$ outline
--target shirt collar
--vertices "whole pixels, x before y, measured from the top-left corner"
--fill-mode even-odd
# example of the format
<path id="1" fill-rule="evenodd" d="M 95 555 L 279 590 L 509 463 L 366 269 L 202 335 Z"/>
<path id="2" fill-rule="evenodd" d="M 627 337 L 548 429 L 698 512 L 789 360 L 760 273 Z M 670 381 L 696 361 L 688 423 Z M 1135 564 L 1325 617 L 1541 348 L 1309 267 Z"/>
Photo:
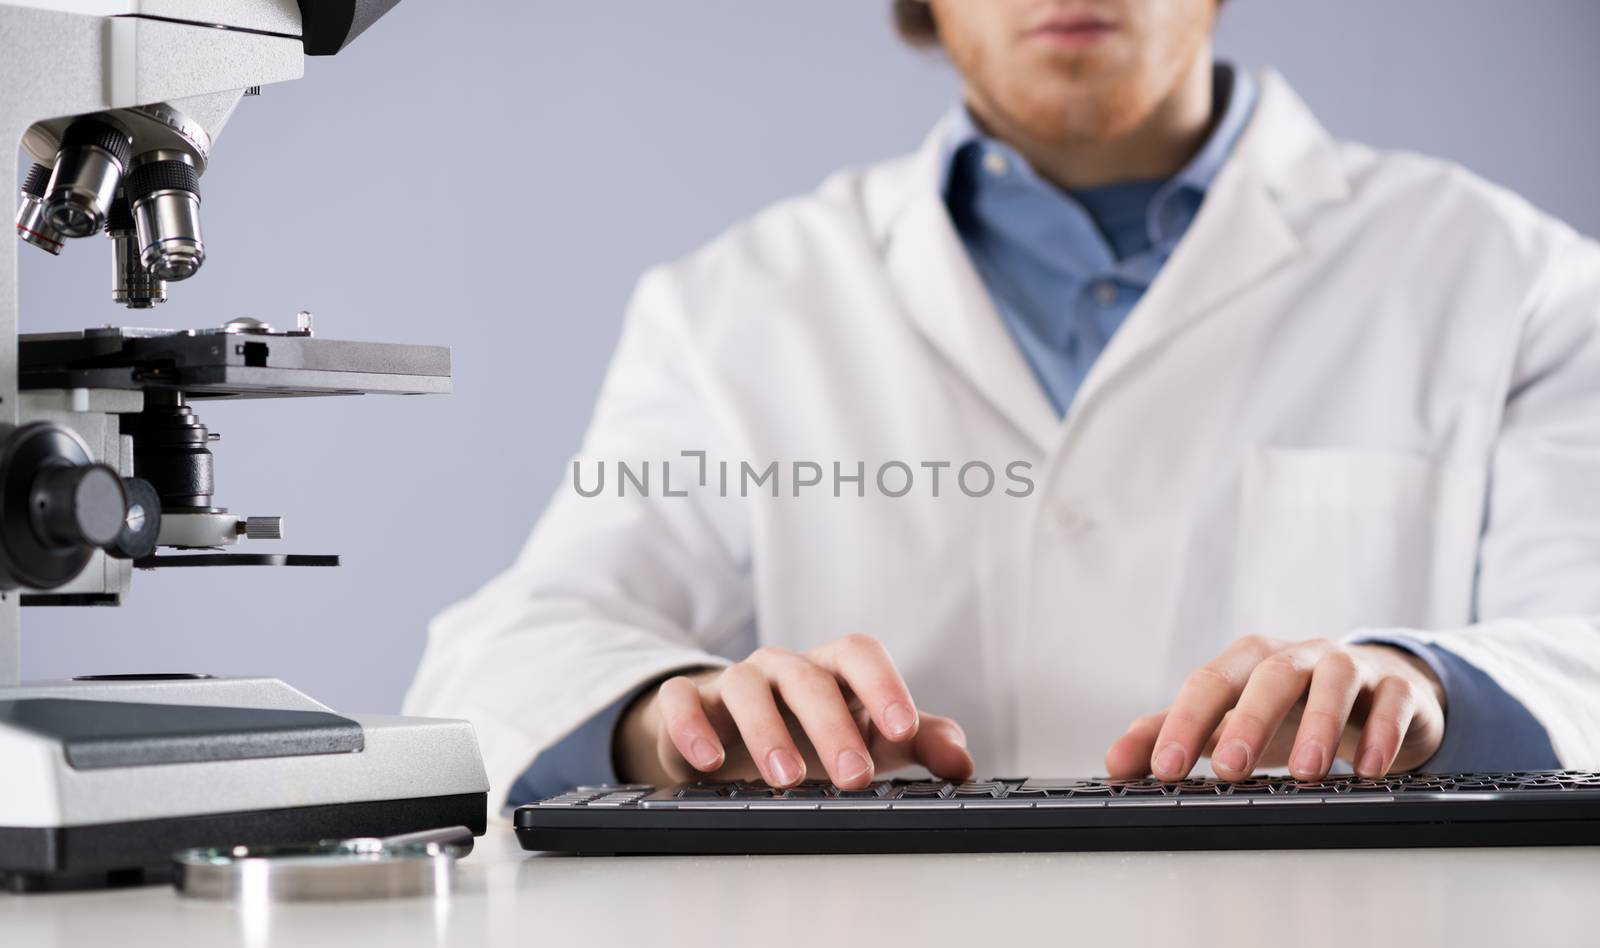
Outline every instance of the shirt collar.
<path id="1" fill-rule="evenodd" d="M 1162 212 L 1172 195 L 1188 190 L 1203 196 L 1211 187 L 1249 121 L 1257 96 L 1256 85 L 1248 72 L 1226 63 L 1217 63 L 1214 72 L 1215 97 L 1222 105 L 1222 112 L 1205 144 L 1183 169 L 1169 181 L 1151 202 L 1151 234 L 1158 240 L 1165 240 L 1172 233 Z"/>
<path id="2" fill-rule="evenodd" d="M 1198 202 L 1174 201 L 1174 197 L 1181 194 L 1203 197 L 1215 180 L 1248 123 L 1258 96 L 1257 84 L 1248 72 L 1225 61 L 1214 65 L 1214 96 L 1222 106 L 1221 114 L 1199 152 L 1175 175 L 1162 186 L 1150 203 L 1149 224 L 1153 245 L 1173 242 L 1187 228 Z M 939 154 L 939 185 L 941 194 L 948 196 L 957 157 L 964 147 L 974 145 L 1003 154 L 1036 185 L 1059 191 L 1042 179 L 1014 149 L 987 134 L 979 128 L 966 107 L 955 108 L 948 121 Z"/>

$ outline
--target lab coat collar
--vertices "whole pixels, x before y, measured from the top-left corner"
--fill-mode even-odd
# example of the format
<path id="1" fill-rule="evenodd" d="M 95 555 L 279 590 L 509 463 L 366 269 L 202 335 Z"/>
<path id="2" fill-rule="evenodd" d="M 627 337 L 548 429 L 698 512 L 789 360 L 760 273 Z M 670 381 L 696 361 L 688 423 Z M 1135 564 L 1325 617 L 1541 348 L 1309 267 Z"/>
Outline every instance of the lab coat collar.
<path id="1" fill-rule="evenodd" d="M 1144 352 L 1257 283 L 1304 251 L 1295 225 L 1307 209 L 1350 197 L 1350 185 L 1339 162 L 1335 143 L 1280 75 L 1268 70 L 1259 76 L 1260 97 L 1254 114 L 1184 239 L 1091 371 L 1068 412 L 1067 425 Z M 1017 429 L 1045 453 L 1062 441 L 1062 424 L 1009 334 L 951 222 L 940 189 L 942 148 L 953 118 L 947 115 L 932 131 L 903 174 L 869 180 L 862 194 L 867 221 L 911 320 Z"/>
<path id="2" fill-rule="evenodd" d="M 1256 113 L 1237 145 L 1235 160 L 1248 165 L 1261 179 L 1286 211 L 1298 213 L 1322 204 L 1347 200 L 1352 196 L 1351 186 L 1339 159 L 1337 143 L 1320 124 L 1309 108 L 1277 71 L 1268 69 L 1259 76 L 1260 97 Z"/>
<path id="3" fill-rule="evenodd" d="M 942 141 L 950 132 L 951 115 L 935 127 L 896 189 L 874 190 L 870 185 L 863 195 L 871 228 L 880 245 L 888 275 L 909 317 L 948 361 L 963 375 L 1043 454 L 1054 439 L 1060 423 L 1055 410 L 1010 333 L 956 231 L 941 192 Z"/>
<path id="4" fill-rule="evenodd" d="M 1257 110 L 1220 173 L 1189 230 L 1163 268 L 1090 371 L 1067 414 L 1066 440 L 1074 417 L 1090 409 L 1096 398 L 1137 364 L 1146 353 L 1205 318 L 1217 315 L 1283 266 L 1307 253 L 1300 232 L 1308 209 L 1350 198 L 1351 190 L 1332 139 L 1280 76 L 1270 71 L 1263 74 Z"/>

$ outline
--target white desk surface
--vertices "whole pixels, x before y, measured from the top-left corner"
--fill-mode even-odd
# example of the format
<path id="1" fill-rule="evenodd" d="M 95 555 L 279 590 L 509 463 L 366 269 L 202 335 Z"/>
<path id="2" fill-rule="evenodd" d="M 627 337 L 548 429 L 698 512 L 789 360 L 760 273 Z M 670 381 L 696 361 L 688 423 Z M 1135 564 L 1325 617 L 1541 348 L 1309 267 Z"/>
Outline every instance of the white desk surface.
<path id="1" fill-rule="evenodd" d="M 496 823 L 459 868 L 457 891 L 451 899 L 279 905 L 252 916 L 229 904 L 185 900 L 166 887 L 65 894 L 0 896 L 0 946 L 215 946 L 582 945 L 737 945 L 743 948 L 796 945 L 1035 945 L 1066 948 L 1139 944 L 1256 946 L 1449 945 L 1534 945 L 1546 948 L 1600 945 L 1600 848 L 1185 853 L 803 857 L 569 857 L 523 853 L 505 823 Z"/>

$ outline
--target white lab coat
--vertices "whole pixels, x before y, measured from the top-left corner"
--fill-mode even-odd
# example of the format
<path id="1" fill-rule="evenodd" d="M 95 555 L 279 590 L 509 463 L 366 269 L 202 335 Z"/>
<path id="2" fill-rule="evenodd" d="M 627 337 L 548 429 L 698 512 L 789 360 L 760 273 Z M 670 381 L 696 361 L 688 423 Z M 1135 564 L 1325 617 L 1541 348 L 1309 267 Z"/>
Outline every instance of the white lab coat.
<path id="1" fill-rule="evenodd" d="M 1004 326 L 948 218 L 937 186 L 939 129 L 915 156 L 837 175 L 812 195 L 779 204 L 641 282 L 581 453 L 583 480 L 592 487 L 597 463 L 675 461 L 669 498 L 655 470 L 651 496 L 617 497 L 614 467 L 601 497 L 581 497 L 568 476 L 513 567 L 436 620 L 407 710 L 475 721 L 497 795 L 542 751 L 629 690 L 672 669 L 738 658 L 760 643 L 804 649 L 855 631 L 878 637 L 891 649 L 920 706 L 961 720 L 983 773 L 1099 773 L 1105 750 L 1135 716 L 1165 707 L 1186 673 L 1243 634 L 1339 638 L 1374 629 L 1402 629 L 1445 646 L 1487 673 L 1543 723 L 1564 765 L 1600 767 L 1600 247 L 1515 197 L 1445 162 L 1333 141 L 1279 76 L 1267 73 L 1256 112 L 1183 241 L 1091 371 L 1064 421 L 1057 418 Z M 785 473 L 780 497 L 721 495 L 717 463 L 821 462 L 825 483 L 794 497 Z M 952 488 L 952 468 L 932 498 L 921 462 L 989 462 L 1001 482 L 980 500 Z M 893 459 L 913 467 L 918 487 L 900 499 L 878 492 L 873 473 Z M 867 463 L 866 498 L 847 480 L 833 497 L 831 464 Z M 1006 464 L 1031 464 L 1031 495 L 1007 496 Z M 680 452 L 707 452 L 708 487 L 697 486 L 699 460 Z"/>

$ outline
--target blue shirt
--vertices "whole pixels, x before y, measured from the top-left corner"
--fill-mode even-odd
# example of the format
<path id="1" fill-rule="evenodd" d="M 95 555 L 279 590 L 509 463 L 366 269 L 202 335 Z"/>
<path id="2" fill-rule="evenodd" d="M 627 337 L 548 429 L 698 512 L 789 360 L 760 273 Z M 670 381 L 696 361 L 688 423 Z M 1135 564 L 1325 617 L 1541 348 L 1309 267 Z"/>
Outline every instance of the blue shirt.
<path id="1" fill-rule="evenodd" d="M 1205 195 L 1248 122 L 1257 94 L 1249 74 L 1224 66 L 1217 69 L 1218 109 L 1212 132 L 1195 157 L 1172 178 L 1118 184 L 1068 193 L 1043 180 L 1014 148 L 979 131 L 965 108 L 957 111 L 944 144 L 944 193 L 949 213 L 1004 322 L 1058 413 L 1062 415 L 1112 336 L 1154 280 L 1197 215 Z"/>
<path id="2" fill-rule="evenodd" d="M 982 133 L 964 109 L 957 113 L 945 141 L 942 188 L 952 220 L 1001 317 L 1057 413 L 1064 415 L 1091 367 L 1153 281 L 1195 219 L 1212 184 L 1249 120 L 1258 94 L 1249 73 L 1219 63 L 1215 75 L 1216 104 L 1212 131 L 1195 157 L 1173 177 L 1067 192 L 1042 179 L 1015 149 Z M 1426 770 L 1553 769 L 1559 764 L 1544 729 L 1528 711 L 1484 673 L 1446 649 L 1394 633 L 1362 639 L 1405 649 L 1426 662 L 1444 686 L 1448 702 L 1446 738 Z M 538 756 L 507 796 L 510 805 L 554 795 L 577 785 L 617 782 L 611 752 L 615 725 L 642 688 L 628 694 Z"/>

